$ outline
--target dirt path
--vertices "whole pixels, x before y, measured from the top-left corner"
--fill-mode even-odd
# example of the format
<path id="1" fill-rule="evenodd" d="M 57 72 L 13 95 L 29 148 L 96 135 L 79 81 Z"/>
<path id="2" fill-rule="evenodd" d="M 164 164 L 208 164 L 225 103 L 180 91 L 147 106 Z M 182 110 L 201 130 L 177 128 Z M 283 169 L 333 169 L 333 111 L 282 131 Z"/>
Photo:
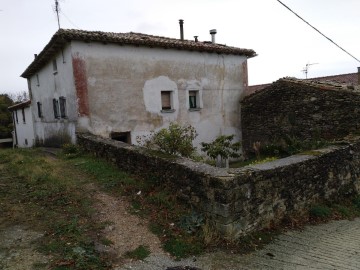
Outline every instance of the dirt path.
<path id="1" fill-rule="evenodd" d="M 100 191 L 93 187 L 92 188 L 93 195 L 97 202 L 95 206 L 97 213 L 94 218 L 98 218 L 101 222 L 108 224 L 103 231 L 105 237 L 113 243 L 109 246 L 111 247 L 100 246 L 100 252 L 103 247 L 105 252 L 110 252 L 115 259 L 115 267 L 119 266 L 119 264 L 127 263 L 131 261 L 130 259 L 124 259 L 125 252 L 132 251 L 141 245 L 144 246 L 148 246 L 151 254 L 164 255 L 164 253 L 161 247 L 161 243 L 157 236 L 156 236 L 149 231 L 147 221 L 139 217 L 128 212 L 130 208 L 129 203 L 123 198 L 116 198 Z"/>

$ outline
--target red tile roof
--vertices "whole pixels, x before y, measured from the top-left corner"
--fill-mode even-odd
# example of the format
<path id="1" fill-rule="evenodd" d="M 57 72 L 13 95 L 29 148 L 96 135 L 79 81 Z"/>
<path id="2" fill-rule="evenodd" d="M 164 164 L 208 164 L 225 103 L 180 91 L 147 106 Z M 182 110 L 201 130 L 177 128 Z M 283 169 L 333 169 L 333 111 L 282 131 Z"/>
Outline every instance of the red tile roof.
<path id="1" fill-rule="evenodd" d="M 197 42 L 190 40 L 183 40 L 177 39 L 131 32 L 125 33 L 117 33 L 94 31 L 90 31 L 67 29 L 59 29 L 53 36 L 49 43 L 45 47 L 35 60 L 30 65 L 23 73 L 21 76 L 26 78 L 33 74 L 46 63 L 47 63 L 52 56 L 68 42 L 73 40 L 89 42 L 115 43 L 119 44 L 151 47 L 155 47 L 171 49 L 175 49 L 223 54 L 242 55 L 249 57 L 257 56 L 254 50 L 248 49 L 232 47 L 220 44 L 214 44 L 210 42 Z"/>

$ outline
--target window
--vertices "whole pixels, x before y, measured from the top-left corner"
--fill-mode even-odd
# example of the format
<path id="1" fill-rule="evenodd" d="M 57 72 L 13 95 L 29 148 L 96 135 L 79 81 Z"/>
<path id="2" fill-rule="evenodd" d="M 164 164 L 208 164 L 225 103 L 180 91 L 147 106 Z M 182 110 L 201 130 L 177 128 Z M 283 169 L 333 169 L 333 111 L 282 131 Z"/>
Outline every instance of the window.
<path id="1" fill-rule="evenodd" d="M 56 118 L 60 118 L 59 113 L 59 104 L 58 100 L 54 98 L 53 100 L 53 104 L 54 116 Z"/>
<path id="2" fill-rule="evenodd" d="M 25 115 L 25 111 L 23 107 L 22 109 L 22 113 L 23 123 L 26 123 Z"/>
<path id="3" fill-rule="evenodd" d="M 40 75 L 36 74 L 36 78 L 37 86 L 40 86 L 39 76 Z"/>
<path id="4" fill-rule="evenodd" d="M 62 118 L 66 118 L 66 98 L 62 96 L 62 97 L 59 98 L 60 106 L 60 117 Z"/>
<path id="5" fill-rule="evenodd" d="M 199 90 L 189 90 L 189 109 L 200 109 L 200 103 Z"/>
<path id="6" fill-rule="evenodd" d="M 162 110 L 168 110 L 166 111 L 172 110 L 171 99 L 171 95 L 172 91 L 161 91 L 161 100 Z"/>
<path id="7" fill-rule="evenodd" d="M 40 118 L 44 117 L 43 116 L 42 109 L 42 103 L 41 102 L 37 102 L 38 116 Z"/>
<path id="8" fill-rule="evenodd" d="M 32 94 L 31 81 L 29 77 L 27 80 L 27 81 L 29 93 L 30 101 L 32 98 Z"/>
<path id="9" fill-rule="evenodd" d="M 57 63 L 55 58 L 52 62 L 53 66 L 53 74 L 57 74 L 58 70 L 57 69 Z"/>

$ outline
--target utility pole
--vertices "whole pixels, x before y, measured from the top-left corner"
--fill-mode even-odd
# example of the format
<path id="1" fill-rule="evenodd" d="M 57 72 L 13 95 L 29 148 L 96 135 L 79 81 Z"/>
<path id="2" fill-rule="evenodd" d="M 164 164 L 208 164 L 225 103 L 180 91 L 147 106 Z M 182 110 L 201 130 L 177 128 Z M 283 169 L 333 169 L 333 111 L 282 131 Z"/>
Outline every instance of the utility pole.
<path id="1" fill-rule="evenodd" d="M 60 25 L 59 14 L 59 5 L 58 0 L 55 0 L 55 11 L 57 15 L 57 20 L 59 29 L 60 29 Z"/>
<path id="2" fill-rule="evenodd" d="M 302 71 L 303 72 L 304 72 L 307 80 L 308 76 L 306 75 L 308 75 L 309 67 L 312 65 L 319 64 L 317 63 L 307 63 L 305 67 Z"/>

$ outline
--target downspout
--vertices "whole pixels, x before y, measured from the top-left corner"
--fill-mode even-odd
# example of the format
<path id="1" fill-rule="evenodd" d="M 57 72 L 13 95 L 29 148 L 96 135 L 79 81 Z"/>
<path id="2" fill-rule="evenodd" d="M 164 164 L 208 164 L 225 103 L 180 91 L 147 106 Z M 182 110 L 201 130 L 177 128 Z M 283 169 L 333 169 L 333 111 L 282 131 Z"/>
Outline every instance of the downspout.
<path id="1" fill-rule="evenodd" d="M 14 131 L 13 138 L 13 148 L 18 145 L 18 140 L 16 127 L 16 123 L 14 115 L 15 115 L 14 110 L 12 113 L 13 124 L 14 128 L 13 133 Z M 15 138 L 15 142 L 14 140 Z"/>

